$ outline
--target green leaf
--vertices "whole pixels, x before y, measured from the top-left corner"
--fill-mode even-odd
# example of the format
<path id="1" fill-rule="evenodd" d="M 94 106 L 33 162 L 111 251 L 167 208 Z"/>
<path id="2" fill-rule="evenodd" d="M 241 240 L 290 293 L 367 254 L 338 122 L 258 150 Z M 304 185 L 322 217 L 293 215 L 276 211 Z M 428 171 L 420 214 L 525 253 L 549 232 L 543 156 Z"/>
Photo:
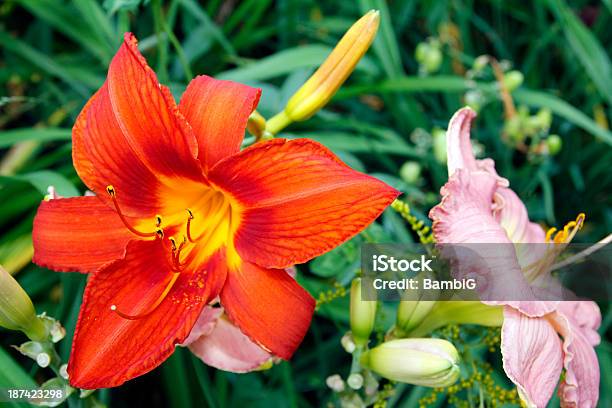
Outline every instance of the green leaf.
<path id="1" fill-rule="evenodd" d="M 569 45 L 583 66 L 603 98 L 607 100 L 609 104 L 612 104 L 612 66 L 609 58 L 605 50 L 590 30 L 585 27 L 585 26 L 569 7 L 561 0 L 548 0 L 549 7 L 561 22 L 566 37 Z"/>
<path id="2" fill-rule="evenodd" d="M 333 48 L 322 45 L 306 45 L 287 49 L 268 57 L 264 58 L 242 67 L 223 72 L 217 75 L 218 78 L 240 82 L 258 80 L 265 80 L 289 74 L 296 70 L 306 68 L 316 68 L 323 63 L 323 62 L 331 52 Z M 355 69 L 368 72 L 372 75 L 376 74 L 377 70 L 376 66 L 365 57 L 360 62 Z"/>
<path id="3" fill-rule="evenodd" d="M 71 140 L 71 129 L 55 128 L 20 128 L 16 129 L 6 130 L 0 132 L 0 148 L 8 147 L 16 143 L 28 140 L 32 140 L 41 142 L 46 141 L 67 140 Z"/>
<path id="4" fill-rule="evenodd" d="M 55 189 L 58 195 L 65 197 L 75 197 L 80 195 L 78 191 L 71 182 L 62 175 L 56 172 L 48 170 L 44 170 L 12 176 L 2 176 L 0 179 L 10 179 L 28 182 L 34 186 L 41 194 L 46 195 L 48 191 L 48 186 L 53 186 Z"/>
<path id="5" fill-rule="evenodd" d="M 81 83 L 76 81 L 67 69 L 61 65 L 54 59 L 34 48 L 29 44 L 14 37 L 0 30 L 0 43 L 4 49 L 9 51 L 19 56 L 50 75 L 61 79 L 69 85 L 78 93 L 85 98 L 89 97 L 91 93 L 89 89 Z"/>
<path id="6" fill-rule="evenodd" d="M 36 382 L 21 368 L 4 349 L 0 347 L 0 388 L 24 388 L 31 389 L 37 386 Z M 5 400 L 9 402 L 3 402 L 3 406 L 19 408 L 23 407 L 27 408 L 31 406 L 25 402 L 21 402 Z M 0 396 L 4 397 L 6 396 L 0 393 Z"/>

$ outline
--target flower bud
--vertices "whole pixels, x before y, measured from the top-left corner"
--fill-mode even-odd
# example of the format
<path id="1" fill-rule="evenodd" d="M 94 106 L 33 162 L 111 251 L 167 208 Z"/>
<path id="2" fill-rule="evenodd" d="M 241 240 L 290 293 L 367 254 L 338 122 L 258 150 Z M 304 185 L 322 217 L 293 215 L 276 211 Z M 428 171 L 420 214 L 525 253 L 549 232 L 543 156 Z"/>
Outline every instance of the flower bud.
<path id="1" fill-rule="evenodd" d="M 297 92 L 290 98 L 284 112 L 291 121 L 302 121 L 308 119 L 329 102 L 332 97 L 352 72 L 357 64 L 369 48 L 374 39 L 377 32 L 380 20 L 380 16 L 378 11 L 371 10 L 358 20 L 345 34 L 325 61 Z"/>
<path id="2" fill-rule="evenodd" d="M 546 139 L 546 145 L 548 149 L 548 153 L 551 155 L 556 155 L 561 150 L 562 146 L 562 141 L 561 137 L 555 134 L 551 134 L 553 135 L 549 135 Z"/>
<path id="3" fill-rule="evenodd" d="M 350 325 L 354 341 L 358 345 L 362 346 L 368 343 L 370 335 L 374 327 L 377 303 L 375 300 L 362 300 L 362 287 L 360 278 L 355 278 L 351 284 L 350 299 Z"/>
<path id="4" fill-rule="evenodd" d="M 506 73 L 503 78 L 504 84 L 508 92 L 512 92 L 522 85 L 524 78 L 523 74 L 519 71 L 514 70 Z"/>
<path id="5" fill-rule="evenodd" d="M 430 387 L 447 387 L 456 382 L 460 373 L 459 364 L 459 355 L 455 347 L 448 341 L 441 339 L 428 338 L 426 339 L 402 339 L 388 341 L 373 349 L 367 351 L 362 355 L 360 360 L 361 364 L 383 377 L 395 381 Z"/>
<path id="6" fill-rule="evenodd" d="M 4 327 L 11 330 L 19 330 L 24 332 L 29 337 L 34 340 L 44 340 L 46 331 L 43 324 L 37 317 L 34 307 L 29 297 L 14 278 L 0 266 L 0 326 Z"/>
<path id="7" fill-rule="evenodd" d="M 434 128 L 432 132 L 433 144 L 433 151 L 435 159 L 441 164 L 446 164 L 447 160 L 446 135 L 446 131 L 438 128 Z"/>
<path id="8" fill-rule="evenodd" d="M 400 301 L 398 308 L 396 324 L 399 333 L 408 333 L 422 322 L 429 313 L 436 303 L 436 301 Z"/>
<path id="9" fill-rule="evenodd" d="M 431 40 L 427 42 L 422 42 L 418 44 L 415 50 L 415 58 L 419 64 L 421 71 L 427 74 L 437 72 L 441 65 L 443 58 L 439 42 L 435 40 Z"/>
<path id="10" fill-rule="evenodd" d="M 421 165 L 417 162 L 411 161 L 407 161 L 401 166 L 399 173 L 402 180 L 409 184 L 415 184 L 419 180 L 421 172 Z"/>

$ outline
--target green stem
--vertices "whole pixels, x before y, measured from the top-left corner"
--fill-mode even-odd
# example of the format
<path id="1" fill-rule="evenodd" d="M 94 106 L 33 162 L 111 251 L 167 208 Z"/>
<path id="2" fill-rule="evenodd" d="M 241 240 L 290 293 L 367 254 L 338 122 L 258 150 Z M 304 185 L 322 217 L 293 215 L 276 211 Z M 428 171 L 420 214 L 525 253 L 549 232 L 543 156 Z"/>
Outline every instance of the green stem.
<path id="1" fill-rule="evenodd" d="M 152 6 L 154 25 L 157 41 L 158 61 L 157 73 L 161 83 L 168 82 L 167 63 L 167 53 L 165 37 L 163 34 L 163 30 L 164 26 L 161 5 L 161 0 L 152 0 Z"/>
<path id="2" fill-rule="evenodd" d="M 264 129 L 274 135 L 278 134 L 280 131 L 292 123 L 292 119 L 286 114 L 284 110 L 274 116 L 266 122 L 266 129 Z"/>
<path id="3" fill-rule="evenodd" d="M 193 78 L 193 74 L 188 60 L 178 40 L 172 31 L 168 26 L 168 25 L 164 23 L 164 30 L 166 33 L 176 52 L 185 75 L 186 80 L 189 81 Z"/>

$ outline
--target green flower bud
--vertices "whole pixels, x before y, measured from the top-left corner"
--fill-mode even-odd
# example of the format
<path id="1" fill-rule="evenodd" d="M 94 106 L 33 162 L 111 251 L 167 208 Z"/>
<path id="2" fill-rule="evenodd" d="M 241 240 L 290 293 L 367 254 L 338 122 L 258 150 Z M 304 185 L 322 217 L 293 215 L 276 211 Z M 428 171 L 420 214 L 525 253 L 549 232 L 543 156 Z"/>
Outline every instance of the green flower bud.
<path id="1" fill-rule="evenodd" d="M 508 92 L 512 92 L 522 85 L 524 78 L 523 74 L 519 71 L 514 70 L 506 73 L 503 80 L 506 88 Z"/>
<path id="2" fill-rule="evenodd" d="M 548 153 L 551 155 L 555 155 L 559 153 L 562 148 L 562 140 L 560 136 L 555 134 L 552 134 L 547 137 L 546 141 L 546 145 L 548 149 Z"/>
<path id="3" fill-rule="evenodd" d="M 484 96 L 481 91 L 477 90 L 468 90 L 464 96 L 464 100 L 465 104 L 477 112 L 480 110 L 485 101 Z"/>
<path id="4" fill-rule="evenodd" d="M 24 332 L 30 338 L 34 340 L 43 340 L 46 336 L 46 331 L 43 323 L 38 319 L 33 305 L 29 297 L 17 282 L 7 271 L 0 267 L 0 326 L 4 327 L 11 330 L 19 330 Z"/>
<path id="5" fill-rule="evenodd" d="M 369 340 L 369 337 L 373 330 L 375 321 L 377 302 L 374 300 L 362 300 L 361 281 L 360 277 L 353 280 L 351 285 L 350 296 L 350 326 L 354 341 L 357 345 L 362 346 L 367 344 Z"/>
<path id="6" fill-rule="evenodd" d="M 418 326 L 427 316 L 436 303 L 436 301 L 400 301 L 398 308 L 396 323 L 397 330 L 400 334 L 403 333 L 407 334 L 414 328 Z"/>
<path id="7" fill-rule="evenodd" d="M 482 71 L 486 66 L 488 64 L 489 58 L 487 55 L 481 55 L 474 60 L 472 67 L 473 70 L 479 72 L 477 71 Z"/>
<path id="8" fill-rule="evenodd" d="M 441 65 L 443 58 L 442 53 L 440 49 L 439 42 L 435 41 L 430 41 L 424 42 L 418 44 L 415 50 L 415 58 L 419 64 L 422 70 L 426 73 L 434 73 L 438 71 Z"/>
<path id="9" fill-rule="evenodd" d="M 448 341 L 441 339 L 429 338 L 425 339 L 402 339 L 388 341 L 373 349 L 366 351 L 361 357 L 360 361 L 363 366 L 390 380 L 429 387 L 448 387 L 458 380 L 460 372 L 459 364 L 460 357 L 455 347 Z"/>
<path id="10" fill-rule="evenodd" d="M 415 184 L 419 180 L 421 173 L 421 165 L 417 162 L 411 161 L 407 161 L 401 166 L 399 173 L 402 180 L 409 184 Z"/>
<path id="11" fill-rule="evenodd" d="M 441 164 L 446 164 L 447 160 L 446 137 L 446 131 L 438 128 L 434 128 L 432 132 L 433 144 L 433 151 L 435 159 Z"/>

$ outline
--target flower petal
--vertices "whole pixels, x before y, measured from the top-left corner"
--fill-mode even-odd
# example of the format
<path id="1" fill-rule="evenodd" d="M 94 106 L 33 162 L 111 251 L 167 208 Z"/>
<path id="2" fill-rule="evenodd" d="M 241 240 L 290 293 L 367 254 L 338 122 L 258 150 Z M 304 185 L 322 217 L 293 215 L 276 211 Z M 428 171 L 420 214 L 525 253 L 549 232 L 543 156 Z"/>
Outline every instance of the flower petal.
<path id="1" fill-rule="evenodd" d="M 260 143 L 220 162 L 211 170 L 209 177 L 211 181 L 232 196 L 242 215 L 241 223 L 235 235 L 236 249 L 243 258 L 265 267 L 282 268 L 307 261 L 329 250 L 351 238 L 373 222 L 400 193 L 379 180 L 352 170 L 321 144 L 307 139 L 291 140 L 276 139 L 271 141 Z"/>
<path id="2" fill-rule="evenodd" d="M 226 282 L 220 295 L 221 304 L 232 321 L 242 332 L 267 351 L 284 359 L 289 359 L 301 342 L 310 324 L 314 310 L 315 301 L 300 285 L 283 270 L 266 269 L 245 261 L 239 269 L 229 270 Z"/>
<path id="3" fill-rule="evenodd" d="M 202 313 L 190 335 L 184 344 L 199 358 L 208 365 L 222 370 L 240 373 L 248 372 L 256 369 L 273 357 L 272 355 L 253 342 L 222 314 L 223 308 L 206 307 Z M 194 331 L 200 335 L 193 338 Z"/>
<path id="4" fill-rule="evenodd" d="M 462 169 L 472 171 L 477 169 L 476 161 L 472 149 L 470 138 L 471 123 L 477 114 L 470 108 L 466 107 L 459 110 L 454 114 L 449 123 L 447 131 L 447 164 L 449 177 L 453 175 L 457 169 Z"/>
<path id="5" fill-rule="evenodd" d="M 438 243 L 496 243 L 505 244 L 511 242 L 503 229 L 493 216 L 492 208 L 493 198 L 498 186 L 497 180 L 490 174 L 483 171 L 469 172 L 463 169 L 458 169 L 441 189 L 442 201 L 430 211 L 429 216 L 433 221 L 433 233 Z"/>
<path id="6" fill-rule="evenodd" d="M 239 151 L 244 136 L 248 118 L 257 105 L 261 94 L 261 90 L 237 83 L 223 80 L 217 80 L 207 76 L 199 76 L 191 81 L 181 99 L 179 105 L 180 110 L 190 124 L 198 141 L 198 158 L 206 172 L 218 161 Z"/>
<path id="7" fill-rule="evenodd" d="M 557 330 L 563 336 L 564 366 L 566 371 L 564 379 L 559 388 L 559 394 L 562 407 L 568 407 L 592 408 L 597 406 L 599 395 L 600 370 L 596 354 L 590 338 L 584 333 L 578 322 L 561 311 L 550 316 L 550 320 Z"/>
<path id="8" fill-rule="evenodd" d="M 128 241 L 134 237 L 124 226 L 117 214 L 96 197 L 82 197 L 54 199 L 47 201 L 42 201 L 34 219 L 32 236 L 34 249 L 33 262 L 41 266 L 60 271 L 92 272 L 109 262 L 123 257 Z"/>
<path id="9" fill-rule="evenodd" d="M 72 129 L 72 157 L 74 166 L 77 173 L 83 182 L 90 188 L 98 185 L 98 189 L 106 187 L 104 186 L 100 187 L 100 183 L 104 180 L 99 180 L 99 176 L 96 172 L 85 145 L 84 137 L 87 127 L 87 116 L 90 108 L 94 100 L 96 100 L 101 90 L 98 90 L 87 102 L 79 114 Z"/>
<path id="10" fill-rule="evenodd" d="M 204 180 L 195 157 L 197 146 L 193 133 L 178 109 L 168 90 L 158 84 L 156 77 L 136 48 L 136 40 L 128 34 L 125 41 L 111 63 L 107 80 L 87 104 L 81 113 L 73 131 L 73 158 L 78 172 L 90 189 L 98 194 L 108 205 L 112 206 L 105 189 L 109 185 L 113 185 L 117 193 L 117 199 L 124 214 L 141 217 L 151 217 L 162 212 L 162 203 L 159 197 L 171 195 L 176 186 L 185 180 Z"/>
<path id="11" fill-rule="evenodd" d="M 152 169 L 166 176 L 173 177 L 184 177 L 198 179 L 200 172 L 195 158 L 197 151 L 197 142 L 190 127 L 180 112 L 168 88 L 160 85 L 155 74 L 138 50 L 136 38 L 130 33 L 126 33 L 124 42 L 110 64 L 107 83 L 112 106 L 127 140 L 141 159 Z"/>
<path id="12" fill-rule="evenodd" d="M 561 343 L 554 329 L 545 318 L 531 318 L 510 307 L 505 307 L 501 338 L 501 349 L 503 356 L 503 367 L 510 380 L 518 387 L 519 393 L 529 406 L 540 408 L 546 406 L 558 382 L 562 367 L 562 356 Z"/>
<path id="13" fill-rule="evenodd" d="M 589 341 L 591 345 L 595 346 L 599 344 L 601 339 L 597 329 L 600 327 L 602 318 L 600 310 L 597 304 L 591 301 L 564 301 L 559 304 L 557 311 L 573 321 L 574 325 L 577 326 Z"/>
<path id="14" fill-rule="evenodd" d="M 132 241 L 127 245 L 125 258 L 110 264 L 91 275 L 86 288 L 74 338 L 68 370 L 72 386 L 87 389 L 104 388 L 117 386 L 158 366 L 174 351 L 175 345 L 183 342 L 190 332 L 206 303 L 216 297 L 225 279 L 226 269 L 224 257 L 219 251 L 205 263 L 191 269 L 183 271 L 172 288 L 153 312 L 136 320 L 124 319 L 110 309 L 114 304 L 120 312 L 131 314 L 147 313 L 161 296 L 172 278 L 172 273 L 168 265 L 170 252 L 159 240 L 151 241 Z"/>

